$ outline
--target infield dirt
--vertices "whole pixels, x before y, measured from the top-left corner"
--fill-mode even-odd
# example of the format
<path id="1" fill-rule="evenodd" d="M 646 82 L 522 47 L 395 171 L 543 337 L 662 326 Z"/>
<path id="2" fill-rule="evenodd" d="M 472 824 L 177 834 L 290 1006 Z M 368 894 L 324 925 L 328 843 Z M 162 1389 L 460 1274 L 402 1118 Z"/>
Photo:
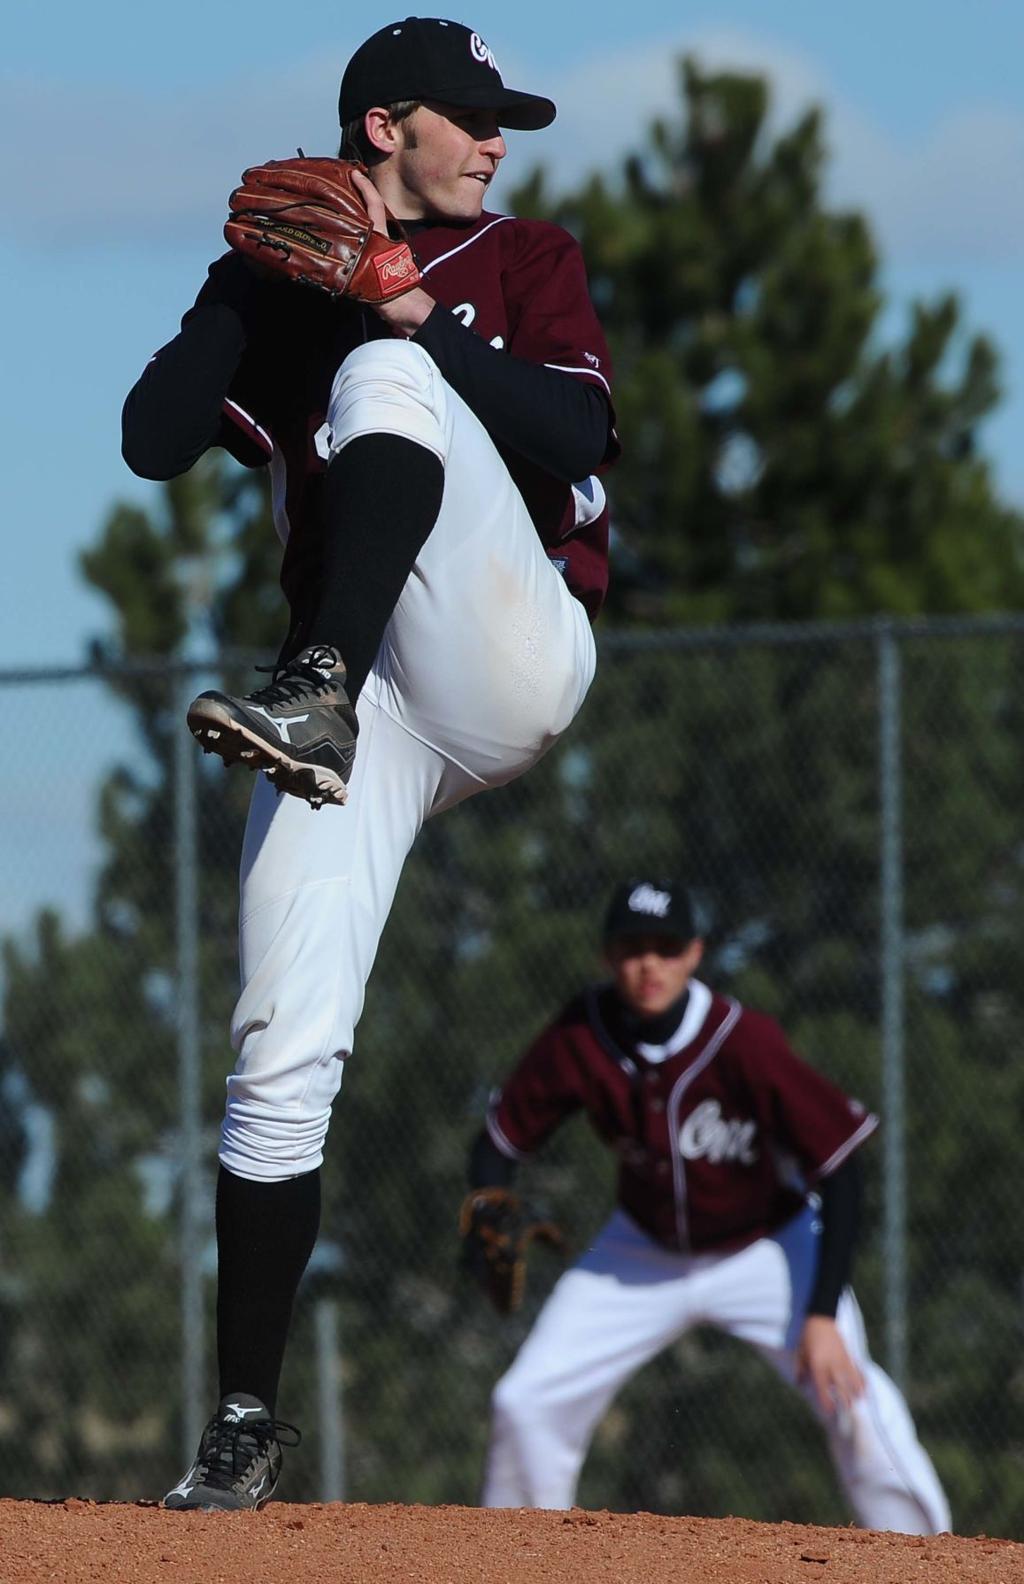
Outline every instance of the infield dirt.
<path id="1" fill-rule="evenodd" d="M 0 1584 L 158 1584 L 451 1584 L 767 1584 L 848 1584 L 854 1580 L 885 1584 L 1024 1584 L 1024 1544 L 983 1537 L 915 1537 L 858 1530 L 576 1510 L 569 1513 L 353 1504 L 273 1504 L 260 1514 L 169 1513 L 152 1504 L 97 1503 L 71 1499 L 61 1502 L 0 1501 Z"/>

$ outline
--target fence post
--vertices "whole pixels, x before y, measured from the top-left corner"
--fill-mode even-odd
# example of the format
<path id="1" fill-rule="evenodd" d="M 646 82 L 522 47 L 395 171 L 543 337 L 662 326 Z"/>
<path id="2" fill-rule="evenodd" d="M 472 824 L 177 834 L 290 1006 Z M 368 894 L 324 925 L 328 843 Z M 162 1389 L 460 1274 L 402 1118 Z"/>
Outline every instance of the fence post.
<path id="1" fill-rule="evenodd" d="M 321 1457 L 320 1481 L 321 1485 L 320 1499 L 325 1502 L 344 1500 L 344 1440 L 339 1366 L 338 1317 L 338 1302 L 331 1296 L 321 1296 L 314 1303 L 314 1316 L 316 1344 L 318 1409 Z"/>
<path id="2" fill-rule="evenodd" d="M 178 1044 L 181 1301 L 181 1366 L 183 1461 L 190 1462 L 204 1424 L 204 1325 L 202 1253 L 201 1070 L 199 1007 L 199 941 L 198 834 L 196 787 L 196 747 L 182 724 L 175 732 L 175 806 L 174 810 Z M 191 697 L 189 672 L 183 672 L 175 689 L 175 720 L 182 722 Z"/>
<path id="3" fill-rule="evenodd" d="M 879 707 L 880 859 L 880 953 L 882 1084 L 884 1160 L 884 1231 L 886 1362 L 890 1374 L 902 1389 L 907 1384 L 907 1262 L 905 1063 L 904 1016 L 903 832 L 901 740 L 901 651 L 890 623 L 882 621 L 877 632 L 877 656 Z"/>

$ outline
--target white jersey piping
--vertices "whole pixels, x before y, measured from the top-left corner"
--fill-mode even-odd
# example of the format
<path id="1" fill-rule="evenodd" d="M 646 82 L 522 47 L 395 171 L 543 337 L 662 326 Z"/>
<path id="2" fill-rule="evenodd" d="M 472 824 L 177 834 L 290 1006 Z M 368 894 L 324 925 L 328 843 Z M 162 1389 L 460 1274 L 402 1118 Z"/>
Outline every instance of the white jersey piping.
<path id="1" fill-rule="evenodd" d="M 489 1135 L 492 1141 L 502 1154 L 513 1160 L 522 1161 L 528 1158 L 528 1153 L 518 1149 L 510 1142 L 498 1123 L 493 1111 L 487 1114 L 485 1124 Z"/>
<path id="2" fill-rule="evenodd" d="M 819 1180 L 832 1174 L 843 1162 L 880 1124 L 877 1116 L 869 1113 L 854 1132 L 816 1171 L 814 1178 Z"/>
<path id="3" fill-rule="evenodd" d="M 610 396 L 610 386 L 607 380 L 593 368 L 587 367 L 569 366 L 546 363 L 542 366 L 558 371 L 586 375 L 600 381 Z"/>
<path id="4" fill-rule="evenodd" d="M 679 1111 L 683 1095 L 691 1084 L 710 1063 L 727 1036 L 739 1019 L 742 1009 L 738 1002 L 729 997 L 729 1011 L 720 1026 L 711 1037 L 701 1054 L 684 1072 L 673 1087 L 668 1104 L 668 1115 L 675 1196 L 676 1226 L 680 1249 L 685 1251 L 689 1247 L 685 1163 L 678 1147 L 679 1123 Z"/>
<path id="5" fill-rule="evenodd" d="M 495 218 L 479 231 L 462 243 L 421 267 L 421 275 L 426 275 L 433 269 L 475 243 L 497 224 L 512 220 L 512 216 L 502 215 Z"/>
<path id="6" fill-rule="evenodd" d="M 228 397 L 224 397 L 224 406 L 230 409 L 241 417 L 255 432 L 266 449 L 268 454 L 273 452 L 274 444 L 270 435 L 249 413 L 236 402 Z"/>

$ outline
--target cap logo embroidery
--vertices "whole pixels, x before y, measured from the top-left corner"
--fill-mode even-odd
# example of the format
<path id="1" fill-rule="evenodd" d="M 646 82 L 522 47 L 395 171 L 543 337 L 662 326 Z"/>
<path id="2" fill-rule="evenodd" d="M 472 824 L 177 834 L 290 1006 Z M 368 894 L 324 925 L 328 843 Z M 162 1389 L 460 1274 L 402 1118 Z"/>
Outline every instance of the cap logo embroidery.
<path id="1" fill-rule="evenodd" d="M 668 915 L 671 904 L 671 895 L 667 892 L 658 890 L 646 883 L 636 886 L 628 898 L 629 910 L 663 918 Z"/>
<path id="2" fill-rule="evenodd" d="M 498 68 L 496 60 L 492 51 L 484 42 L 478 33 L 473 32 L 470 37 L 470 50 L 473 57 L 478 62 L 489 65 L 491 69 L 497 72 Z"/>

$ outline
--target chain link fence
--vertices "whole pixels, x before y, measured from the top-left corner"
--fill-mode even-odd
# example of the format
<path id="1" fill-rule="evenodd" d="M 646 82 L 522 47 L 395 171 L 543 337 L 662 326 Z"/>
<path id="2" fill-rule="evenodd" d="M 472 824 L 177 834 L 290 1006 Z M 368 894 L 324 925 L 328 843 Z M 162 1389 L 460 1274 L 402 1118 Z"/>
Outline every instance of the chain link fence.
<path id="1" fill-rule="evenodd" d="M 1024 1537 L 1023 1241 L 1014 1199 L 1024 1088 L 1019 918 L 1024 864 L 1022 725 L 1024 618 L 995 618 L 604 636 L 593 694 L 567 739 L 525 780 L 469 802 L 426 827 L 410 860 L 384 938 L 329 1141 L 322 1237 L 299 1296 L 278 1411 L 304 1428 L 303 1448 L 288 1455 L 283 1497 L 473 1503 L 478 1491 L 490 1390 L 524 1335 L 558 1268 L 537 1255 L 524 1312 L 498 1321 L 458 1271 L 454 1221 L 487 1093 L 541 1026 L 598 967 L 596 933 L 610 885 L 640 868 L 680 874 L 695 890 L 709 938 L 704 978 L 780 1018 L 804 1055 L 883 1115 L 883 1132 L 867 1147 L 868 1213 L 855 1279 L 877 1358 L 903 1384 L 962 1531 Z M 0 764 L 4 800 L 0 1072 L 0 1495 L 153 1498 L 179 1477 L 214 1398 L 212 1202 L 235 970 L 235 878 L 249 779 L 197 754 L 182 724 L 183 702 L 214 678 L 245 687 L 252 657 L 228 655 L 214 665 L 0 675 L 6 746 Z M 847 1521 L 807 1410 L 740 1346 L 698 1331 L 633 1380 L 600 1427 L 580 1488 L 583 1505 L 828 1522 Z M 614 1162 L 581 1122 L 570 1125 L 524 1173 L 524 1186 L 583 1245 L 612 1204 Z"/>

